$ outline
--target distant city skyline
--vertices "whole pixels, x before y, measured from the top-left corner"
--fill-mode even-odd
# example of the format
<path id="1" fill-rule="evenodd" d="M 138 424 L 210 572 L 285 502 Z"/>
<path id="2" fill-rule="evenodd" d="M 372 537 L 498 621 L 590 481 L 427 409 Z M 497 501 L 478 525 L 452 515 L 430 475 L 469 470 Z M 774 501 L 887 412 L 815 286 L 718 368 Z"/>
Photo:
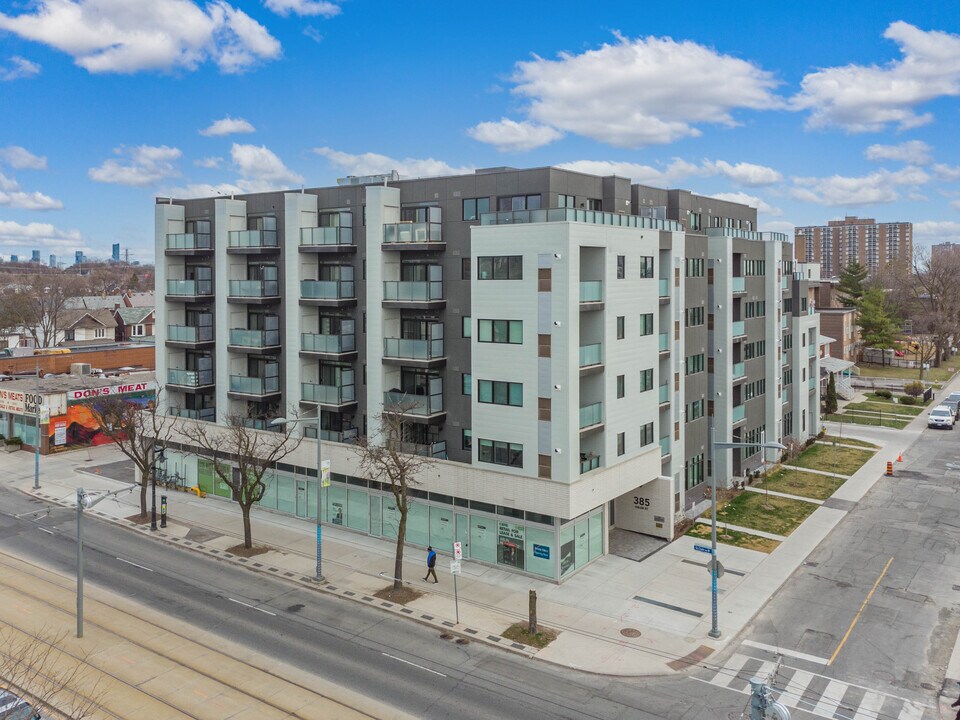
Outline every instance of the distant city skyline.
<path id="1" fill-rule="evenodd" d="M 132 261 L 153 262 L 153 197 L 190 197 L 331 185 L 337 177 L 397 171 L 403 178 L 461 173 L 484 167 L 554 165 L 746 203 L 758 208 L 760 229 L 786 232 L 850 215 L 888 217 L 913 223 L 915 247 L 960 240 L 960 151 L 953 141 L 960 129 L 960 19 L 951 3 L 865 2 L 722 7 L 695 1 L 680 14 L 673 6 L 608 2 L 583 13 L 561 3 L 545 22 L 511 21 L 515 4 L 484 4 L 484 23 L 473 6 L 340 3 L 311 0 L 207 5 L 193 0 L 128 0 L 121 15 L 101 0 L 74 0 L 68 4 L 39 0 L 0 13 L 0 95 L 9 112 L 0 142 L 0 255 L 71 257 L 78 248 L 91 257 L 109 257 L 119 241 Z"/>

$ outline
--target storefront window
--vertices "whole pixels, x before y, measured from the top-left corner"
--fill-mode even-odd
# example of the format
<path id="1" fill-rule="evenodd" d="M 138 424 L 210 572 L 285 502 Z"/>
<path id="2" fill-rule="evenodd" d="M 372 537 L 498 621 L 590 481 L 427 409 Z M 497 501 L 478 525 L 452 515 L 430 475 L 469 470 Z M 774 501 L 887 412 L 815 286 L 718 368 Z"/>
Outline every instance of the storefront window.
<path id="1" fill-rule="evenodd" d="M 575 524 L 575 567 L 578 569 L 585 565 L 589 559 L 589 543 L 588 522 L 586 518 Z"/>
<path id="2" fill-rule="evenodd" d="M 197 472 L 198 486 L 201 491 L 207 494 L 213 494 L 214 482 L 214 464 L 211 460 L 201 459 L 198 462 L 198 468 Z"/>
<path id="3" fill-rule="evenodd" d="M 574 569 L 575 561 L 574 525 L 568 525 L 561 530 L 560 535 L 560 566 L 561 577 Z"/>
<path id="4" fill-rule="evenodd" d="M 367 493 L 362 490 L 348 489 L 348 511 L 347 515 L 348 525 L 350 529 L 368 532 L 369 526 L 369 515 Z"/>
<path id="5" fill-rule="evenodd" d="M 38 435 L 36 427 L 36 418 L 32 416 L 13 415 L 13 436 L 20 438 L 22 442 L 35 447 L 38 440 Z"/>
<path id="6" fill-rule="evenodd" d="M 384 537 L 393 538 L 397 537 L 400 518 L 400 514 L 393 499 L 384 497 L 382 501 L 383 505 L 383 518 L 382 520 Z"/>
<path id="7" fill-rule="evenodd" d="M 275 476 L 277 487 L 277 508 L 279 511 L 291 514 L 296 514 L 297 508 L 297 500 L 296 483 L 293 477 L 283 473 L 276 473 Z"/>
<path id="8" fill-rule="evenodd" d="M 496 519 L 479 516 L 471 516 L 471 527 L 470 556 L 474 559 L 491 563 L 497 563 L 497 545 L 496 524 Z"/>
<path id="9" fill-rule="evenodd" d="M 409 502 L 406 529 L 406 541 L 411 544 L 425 547 L 430 544 L 429 539 L 429 515 L 428 508 L 425 504 Z"/>
<path id="10" fill-rule="evenodd" d="M 545 530 L 529 526 L 526 529 L 526 571 L 551 578 L 555 576 L 554 566 L 556 557 L 555 544 L 555 534 L 553 530 Z"/>
<path id="11" fill-rule="evenodd" d="M 602 511 L 596 513 L 589 518 L 589 559 L 593 560 L 601 555 L 603 551 L 603 530 L 602 526 L 603 520 L 602 515 Z"/>
<path id="12" fill-rule="evenodd" d="M 454 539 L 454 516 L 452 510 L 440 507 L 430 507 L 430 544 L 436 548 L 452 551 Z"/>
<path id="13" fill-rule="evenodd" d="M 327 500 L 328 507 L 325 508 L 326 519 L 328 523 L 335 525 L 343 525 L 345 521 L 346 507 L 346 489 L 343 485 L 333 484 L 327 490 L 328 497 Z"/>
<path id="14" fill-rule="evenodd" d="M 524 569 L 525 563 L 524 553 L 525 529 L 523 525 L 502 521 L 498 521 L 498 563 L 520 570 Z"/>
<path id="15" fill-rule="evenodd" d="M 277 484 L 275 474 L 269 471 L 263 476 L 263 481 L 265 485 L 265 489 L 264 494 L 260 502 L 261 507 L 269 509 L 277 509 Z"/>
<path id="16" fill-rule="evenodd" d="M 371 495 L 369 498 L 370 520 L 370 534 L 374 536 L 380 536 L 382 531 L 381 504 L 382 498 L 378 495 Z"/>

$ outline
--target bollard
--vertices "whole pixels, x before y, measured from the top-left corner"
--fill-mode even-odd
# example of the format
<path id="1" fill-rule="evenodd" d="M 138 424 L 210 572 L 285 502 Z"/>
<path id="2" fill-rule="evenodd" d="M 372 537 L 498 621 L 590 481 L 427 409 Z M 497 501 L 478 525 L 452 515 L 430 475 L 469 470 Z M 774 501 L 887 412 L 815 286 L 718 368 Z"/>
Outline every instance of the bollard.
<path id="1" fill-rule="evenodd" d="M 893 462 L 889 461 L 887 462 L 886 471 L 886 475 L 889 476 L 893 476 Z"/>

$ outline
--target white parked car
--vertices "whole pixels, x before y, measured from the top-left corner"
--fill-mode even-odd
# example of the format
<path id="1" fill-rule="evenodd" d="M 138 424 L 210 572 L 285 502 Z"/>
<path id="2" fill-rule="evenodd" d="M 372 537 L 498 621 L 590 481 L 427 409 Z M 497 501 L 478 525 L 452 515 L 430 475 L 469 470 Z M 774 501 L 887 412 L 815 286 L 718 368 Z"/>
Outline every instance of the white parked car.
<path id="1" fill-rule="evenodd" d="M 955 421 L 955 416 L 951 408 L 945 405 L 939 405 L 929 412 L 928 419 L 928 427 L 944 427 L 948 429 L 952 429 Z"/>

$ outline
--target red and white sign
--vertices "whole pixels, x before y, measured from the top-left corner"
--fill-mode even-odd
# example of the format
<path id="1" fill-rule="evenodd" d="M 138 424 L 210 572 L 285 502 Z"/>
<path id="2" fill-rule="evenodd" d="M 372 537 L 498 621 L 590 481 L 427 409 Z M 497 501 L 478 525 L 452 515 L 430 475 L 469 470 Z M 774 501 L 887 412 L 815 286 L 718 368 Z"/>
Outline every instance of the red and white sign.
<path id="1" fill-rule="evenodd" d="M 453 546 L 454 558 L 455 561 L 460 561 L 462 558 L 462 544 L 460 541 L 456 541 Z"/>
<path id="2" fill-rule="evenodd" d="M 12 390 L 6 390 L 0 389 L 0 412 L 5 412 L 18 414 L 22 414 L 24 410 L 26 398 L 26 393 L 22 391 Z"/>
<path id="3" fill-rule="evenodd" d="M 156 389 L 156 384 L 153 380 L 148 382 L 134 383 L 94 388 L 88 388 L 68 391 L 67 395 L 70 401 L 75 401 L 121 394 L 150 391 Z"/>

